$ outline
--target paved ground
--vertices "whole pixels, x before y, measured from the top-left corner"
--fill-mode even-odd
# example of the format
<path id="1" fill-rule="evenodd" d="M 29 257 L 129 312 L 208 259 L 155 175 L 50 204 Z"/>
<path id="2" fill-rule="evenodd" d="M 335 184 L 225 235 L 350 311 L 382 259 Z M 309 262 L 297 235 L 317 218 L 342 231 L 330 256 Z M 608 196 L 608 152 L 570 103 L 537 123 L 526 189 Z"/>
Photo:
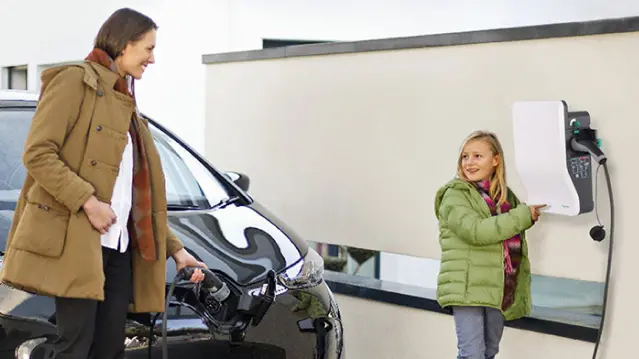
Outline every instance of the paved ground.
<path id="1" fill-rule="evenodd" d="M 169 359 L 208 359 L 212 358 L 219 359 L 289 359 L 283 349 L 278 348 L 261 344 L 253 344 L 234 346 L 232 347 L 227 344 L 218 343 L 209 341 L 188 342 L 171 343 L 169 347 Z M 126 359 L 148 359 L 148 348 L 127 352 Z M 162 354 L 161 347 L 155 346 L 152 355 L 151 359 L 162 359 Z"/>

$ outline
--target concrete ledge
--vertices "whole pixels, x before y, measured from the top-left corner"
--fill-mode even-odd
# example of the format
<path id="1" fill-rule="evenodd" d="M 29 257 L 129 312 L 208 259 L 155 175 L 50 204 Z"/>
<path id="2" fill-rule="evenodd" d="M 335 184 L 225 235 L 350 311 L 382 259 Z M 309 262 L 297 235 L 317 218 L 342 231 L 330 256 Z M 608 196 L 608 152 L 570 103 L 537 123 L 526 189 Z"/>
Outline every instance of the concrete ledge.
<path id="1" fill-rule="evenodd" d="M 448 309 L 440 307 L 436 299 L 436 290 L 429 288 L 384 281 L 372 278 L 348 275 L 348 274 L 326 271 L 324 277 L 326 282 L 334 293 L 401 306 L 451 315 L 453 313 Z M 567 310 L 548 308 L 533 305 L 531 316 L 505 323 L 509 327 L 588 342 L 595 343 L 597 337 L 600 317 L 592 315 L 587 315 Z"/>
<path id="2" fill-rule="evenodd" d="M 247 51 L 203 55 L 202 60 L 203 64 L 209 64 L 250 61 L 307 56 L 312 56 L 406 49 L 462 45 L 486 43 L 518 41 L 555 38 L 598 35 L 639 31 L 639 17 L 628 17 L 624 18 L 542 25 L 451 33 L 395 38 L 369 40 L 361 41 L 303 45 Z"/>

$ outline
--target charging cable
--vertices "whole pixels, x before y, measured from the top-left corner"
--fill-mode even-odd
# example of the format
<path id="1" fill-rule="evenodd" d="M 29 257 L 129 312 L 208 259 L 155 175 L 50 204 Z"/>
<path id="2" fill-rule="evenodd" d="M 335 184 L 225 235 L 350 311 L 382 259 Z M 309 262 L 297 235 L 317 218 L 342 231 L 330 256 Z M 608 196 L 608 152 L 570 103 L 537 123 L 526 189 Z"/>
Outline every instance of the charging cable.
<path id="1" fill-rule="evenodd" d="M 604 327 L 608 300 L 610 276 L 612 265 L 613 250 L 614 230 L 614 201 L 611 181 L 607 163 L 607 158 L 601 149 L 597 146 L 596 141 L 595 130 L 591 129 L 581 129 L 570 141 L 571 148 L 576 151 L 589 153 L 598 164 L 600 166 L 603 166 L 606 179 L 610 205 L 610 232 L 608 256 L 601 317 L 598 333 L 593 353 L 592 359 L 596 359 Z M 599 225 L 592 228 L 590 232 L 591 237 L 597 241 L 603 240 L 605 233 L 599 219 L 597 211 L 597 218 Z"/>
<path id="2" fill-rule="evenodd" d="M 611 182 L 608 168 L 605 159 L 600 164 L 603 166 L 606 179 L 610 205 L 610 230 L 609 245 L 607 265 L 606 275 L 604 289 L 603 303 L 599 329 L 593 353 L 592 359 L 596 359 L 601 339 L 602 333 L 604 328 L 608 297 L 610 277 L 612 263 L 613 251 L 614 229 L 614 201 Z"/>
<path id="3" fill-rule="evenodd" d="M 168 359 L 167 331 L 168 313 L 171 298 L 179 280 L 186 280 L 190 278 L 196 268 L 194 267 L 185 267 L 178 272 L 174 278 L 166 296 L 165 305 L 162 322 L 162 347 L 163 359 Z M 209 296 L 221 303 L 225 301 L 231 294 L 230 290 L 226 284 L 216 275 L 208 269 L 197 267 L 205 274 L 205 278 L 201 283 L 201 290 L 206 291 Z"/>

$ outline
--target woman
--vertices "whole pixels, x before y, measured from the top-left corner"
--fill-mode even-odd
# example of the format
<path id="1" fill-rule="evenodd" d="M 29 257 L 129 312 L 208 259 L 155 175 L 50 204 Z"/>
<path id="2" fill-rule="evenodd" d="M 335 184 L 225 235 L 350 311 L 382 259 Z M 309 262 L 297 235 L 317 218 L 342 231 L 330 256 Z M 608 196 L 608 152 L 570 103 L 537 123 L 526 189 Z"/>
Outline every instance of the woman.
<path id="1" fill-rule="evenodd" d="M 104 23 L 84 64 L 59 67 L 43 72 L 41 96 L 26 142 L 23 160 L 28 173 L 19 199 L 9 235 L 1 279 L 6 284 L 29 292 L 55 297 L 58 339 L 55 343 L 56 358 L 85 359 L 89 357 L 111 359 L 124 357 L 125 324 L 127 312 L 160 312 L 164 311 L 166 259 L 171 256 L 175 261 L 178 271 L 185 266 L 205 266 L 186 251 L 168 227 L 164 181 L 160 159 L 146 122 L 138 116 L 132 82 L 141 78 L 148 65 L 153 64 L 157 25 L 149 18 L 131 9 L 119 9 Z M 197 283 L 205 277 L 198 268 L 190 279 Z"/>
<path id="2" fill-rule="evenodd" d="M 528 205 L 520 203 L 506 182 L 504 154 L 500 142 L 495 134 L 483 131 L 471 133 L 464 142 L 457 161 L 457 178 L 450 181 L 438 190 L 435 202 L 435 209 L 439 224 L 439 239 L 442 250 L 441 265 L 438 281 L 437 296 L 439 304 L 443 307 L 452 307 L 458 342 L 458 359 L 493 359 L 498 352 L 505 320 L 517 319 L 530 313 L 531 307 L 530 282 L 530 264 L 528 258 L 525 232 L 539 219 L 541 205 Z"/>

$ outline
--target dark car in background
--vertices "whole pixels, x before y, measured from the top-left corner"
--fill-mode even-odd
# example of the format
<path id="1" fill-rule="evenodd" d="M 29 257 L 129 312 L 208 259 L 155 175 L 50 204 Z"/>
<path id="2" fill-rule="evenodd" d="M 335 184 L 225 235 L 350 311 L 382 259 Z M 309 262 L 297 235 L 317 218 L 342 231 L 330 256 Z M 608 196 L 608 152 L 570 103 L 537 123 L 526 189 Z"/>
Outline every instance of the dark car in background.
<path id="1" fill-rule="evenodd" d="M 199 287 L 180 281 L 172 297 L 167 323 L 167 343 L 171 352 L 210 358 L 315 359 L 344 359 L 343 327 L 337 303 L 323 278 L 323 262 L 321 257 L 300 237 L 248 194 L 249 178 L 242 174 L 219 171 L 175 135 L 154 121 L 147 118 L 160 155 L 165 173 L 170 227 L 189 252 L 202 261 L 225 282 L 233 294 L 232 298 L 222 303 L 209 299 Z M 52 298 L 31 294 L 0 285 L 0 358 L 38 358 L 46 356 L 56 333 L 55 306 Z M 23 146 L 37 103 L 37 95 L 20 92 L 0 91 L 0 249 L 4 250 L 16 203 L 25 175 L 22 159 Z M 162 313 L 129 314 L 127 329 L 127 358 L 145 358 L 153 351 L 153 358 L 160 358 Z M 175 263 L 169 258 L 166 273 L 167 289 L 176 275 Z"/>

